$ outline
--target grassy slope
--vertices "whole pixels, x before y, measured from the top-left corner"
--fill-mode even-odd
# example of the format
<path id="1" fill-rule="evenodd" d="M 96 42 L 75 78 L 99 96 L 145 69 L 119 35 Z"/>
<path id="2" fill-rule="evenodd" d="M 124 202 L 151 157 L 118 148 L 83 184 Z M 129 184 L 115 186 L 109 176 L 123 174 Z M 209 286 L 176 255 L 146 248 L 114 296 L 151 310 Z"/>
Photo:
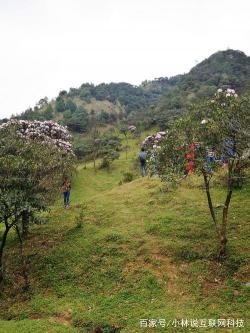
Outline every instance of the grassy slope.
<path id="1" fill-rule="evenodd" d="M 176 191 L 171 190 L 165 191 L 157 178 L 136 179 L 130 183 L 118 186 L 123 171 L 127 170 L 136 151 L 136 146 L 130 153 L 127 162 L 124 155 L 115 163 L 111 172 L 99 171 L 95 174 L 90 164 L 86 170 L 80 165 L 73 184 L 72 205 L 67 211 L 58 205 L 53 208 L 48 216 L 48 224 L 34 227 L 25 251 L 29 258 L 30 292 L 22 293 L 19 288 L 23 282 L 18 268 L 20 265 L 18 257 L 14 256 L 17 251 L 10 242 L 7 259 L 9 263 L 8 277 L 9 283 L 14 282 L 12 293 L 5 291 L 2 295 L 0 314 L 0 333 L 53 332 L 87 332 L 91 328 L 101 325 L 108 333 L 111 326 L 121 327 L 121 333 L 154 332 L 185 332 L 185 329 L 171 327 L 167 328 L 141 329 L 138 322 L 142 318 L 164 318 L 168 321 L 177 318 L 247 318 L 247 290 L 243 283 L 247 281 L 247 268 L 246 264 L 248 227 L 246 219 L 249 214 L 248 202 L 249 189 L 239 191 L 234 194 L 230 216 L 231 222 L 229 229 L 229 259 L 221 264 L 211 259 L 215 252 L 214 233 L 208 213 L 204 193 L 199 179 L 188 178 Z M 76 218 L 82 209 L 84 213 L 84 219 L 81 228 L 77 223 Z M 222 199 L 222 190 L 216 187 L 216 202 L 220 203 Z M 231 332 L 224 328 L 218 332 Z M 246 327 L 239 332 L 249 332 Z M 195 329 L 204 333 L 205 328 Z M 217 333 L 215 328 L 207 331 Z"/>
<path id="2" fill-rule="evenodd" d="M 99 113 L 102 111 L 109 112 L 107 113 L 115 112 L 119 113 L 120 111 L 124 111 L 124 107 L 117 103 L 117 104 L 112 103 L 107 100 L 99 101 L 93 98 L 88 102 L 81 100 L 80 98 L 74 97 L 73 100 L 78 106 L 82 105 L 86 110 L 90 112 L 92 110 L 97 111 L 95 112 Z"/>

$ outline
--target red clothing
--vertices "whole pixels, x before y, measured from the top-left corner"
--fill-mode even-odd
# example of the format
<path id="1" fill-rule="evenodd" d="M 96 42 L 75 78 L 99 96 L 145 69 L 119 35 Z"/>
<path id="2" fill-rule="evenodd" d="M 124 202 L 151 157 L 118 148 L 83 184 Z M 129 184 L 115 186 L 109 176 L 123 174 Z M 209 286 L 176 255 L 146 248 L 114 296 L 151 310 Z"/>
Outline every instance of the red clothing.
<path id="1" fill-rule="evenodd" d="M 194 143 L 190 144 L 189 149 L 189 150 L 185 155 L 187 161 L 185 169 L 187 174 L 189 174 L 193 172 L 194 168 L 194 155 L 195 145 Z"/>

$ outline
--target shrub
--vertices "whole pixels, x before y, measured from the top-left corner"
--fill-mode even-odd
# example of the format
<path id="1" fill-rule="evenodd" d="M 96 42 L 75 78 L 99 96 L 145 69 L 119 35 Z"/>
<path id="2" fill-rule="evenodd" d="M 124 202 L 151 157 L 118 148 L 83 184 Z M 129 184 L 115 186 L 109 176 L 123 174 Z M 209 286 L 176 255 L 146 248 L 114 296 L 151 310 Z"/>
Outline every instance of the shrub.
<path id="1" fill-rule="evenodd" d="M 125 172 L 123 175 L 123 177 L 122 182 L 125 183 L 131 182 L 133 180 L 134 176 L 131 172 Z"/>

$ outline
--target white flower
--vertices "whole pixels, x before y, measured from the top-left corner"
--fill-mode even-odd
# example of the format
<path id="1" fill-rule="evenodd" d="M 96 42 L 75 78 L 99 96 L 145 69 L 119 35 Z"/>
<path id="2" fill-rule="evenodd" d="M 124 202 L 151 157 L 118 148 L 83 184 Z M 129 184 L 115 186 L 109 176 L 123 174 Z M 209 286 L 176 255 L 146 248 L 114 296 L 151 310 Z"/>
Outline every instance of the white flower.
<path id="1" fill-rule="evenodd" d="M 132 132 L 136 130 L 136 126 L 132 125 L 130 125 L 129 127 L 128 125 L 128 130 Z"/>
<path id="2" fill-rule="evenodd" d="M 55 146 L 60 147 L 69 153 L 73 154 L 72 147 L 71 143 L 67 141 L 71 138 L 71 137 L 66 128 L 52 121 L 43 121 L 45 122 L 37 121 L 33 121 L 19 120 L 19 121 L 11 119 L 11 120 L 4 124 L 0 125 L 0 131 L 6 129 L 13 127 L 16 129 L 16 133 L 20 138 L 28 140 L 36 139 L 40 140 L 42 144 L 46 143 L 46 144 Z"/>

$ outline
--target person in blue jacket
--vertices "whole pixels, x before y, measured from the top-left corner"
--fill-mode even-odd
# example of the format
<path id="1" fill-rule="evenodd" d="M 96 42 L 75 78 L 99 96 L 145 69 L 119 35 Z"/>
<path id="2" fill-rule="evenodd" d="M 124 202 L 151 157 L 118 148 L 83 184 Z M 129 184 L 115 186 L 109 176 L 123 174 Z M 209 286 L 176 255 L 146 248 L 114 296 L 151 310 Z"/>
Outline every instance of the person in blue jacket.
<path id="1" fill-rule="evenodd" d="M 68 178 L 69 177 L 64 177 L 63 186 L 62 184 L 62 189 L 64 200 L 64 207 L 67 208 L 69 206 L 69 202 L 71 190 L 71 184 Z"/>
<path id="2" fill-rule="evenodd" d="M 142 147 L 140 152 L 139 155 L 140 165 L 141 175 L 143 178 L 146 174 L 146 163 L 147 153 L 145 151 L 144 147 Z"/>

